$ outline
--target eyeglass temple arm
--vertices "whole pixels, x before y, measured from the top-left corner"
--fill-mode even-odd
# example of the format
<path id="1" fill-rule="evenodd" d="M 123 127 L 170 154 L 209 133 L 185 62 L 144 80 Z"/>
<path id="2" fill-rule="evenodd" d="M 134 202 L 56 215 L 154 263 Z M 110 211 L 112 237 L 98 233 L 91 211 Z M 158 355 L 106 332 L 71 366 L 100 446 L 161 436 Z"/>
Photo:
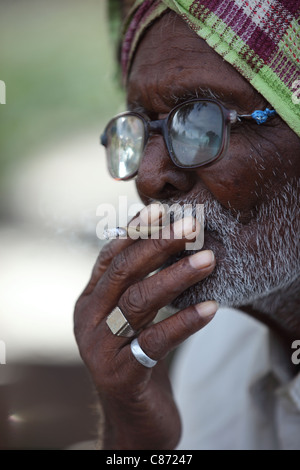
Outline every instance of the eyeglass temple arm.
<path id="1" fill-rule="evenodd" d="M 263 111 L 264 110 L 255 110 L 252 114 L 242 115 L 238 115 L 237 113 L 237 120 L 241 120 L 241 118 L 246 118 L 253 119 L 255 120 L 257 124 L 261 124 L 265 123 L 268 119 L 268 118 L 273 116 L 277 114 L 278 113 L 274 110 L 267 108 Z"/>

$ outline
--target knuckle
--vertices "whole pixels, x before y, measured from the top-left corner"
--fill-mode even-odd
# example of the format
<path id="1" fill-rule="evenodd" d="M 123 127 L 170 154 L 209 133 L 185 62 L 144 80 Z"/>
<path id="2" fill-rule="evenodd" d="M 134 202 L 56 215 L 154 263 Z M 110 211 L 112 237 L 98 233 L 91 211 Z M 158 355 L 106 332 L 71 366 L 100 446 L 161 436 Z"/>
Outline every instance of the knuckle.
<path id="1" fill-rule="evenodd" d="M 82 297 L 78 299 L 75 305 L 73 319 L 73 329 L 76 340 L 79 346 L 82 342 L 82 338 L 93 333 L 99 322 L 100 315 L 103 315 L 99 306 L 95 301 L 95 295 L 94 298 L 86 297 Z"/>
<path id="2" fill-rule="evenodd" d="M 168 252 L 170 248 L 170 240 L 166 238 L 155 238 L 151 240 L 152 242 L 153 250 L 158 253 L 160 253 L 164 251 L 166 251 Z"/>
<path id="3" fill-rule="evenodd" d="M 75 339 L 78 346 L 79 347 L 80 347 L 80 343 L 81 335 L 82 330 L 78 323 L 74 323 L 73 330 Z"/>
<path id="4" fill-rule="evenodd" d="M 169 281 L 168 286 L 168 290 L 174 295 L 178 295 L 183 289 L 183 285 L 181 284 L 178 285 L 178 281 L 179 279 L 183 280 L 184 271 L 181 265 L 180 270 L 178 270 L 178 266 L 174 265 L 173 265 L 166 270 L 165 275 L 167 276 Z"/>
<path id="5" fill-rule="evenodd" d="M 79 353 L 81 357 L 85 364 L 89 364 L 90 362 L 90 355 L 91 357 L 89 344 L 90 340 L 89 336 L 84 328 L 83 329 L 81 325 L 74 325 L 74 333 Z"/>
<path id="6" fill-rule="evenodd" d="M 75 338 L 77 343 L 81 333 L 81 324 L 80 326 L 78 315 L 76 315 L 76 310 L 74 313 L 74 322 L 73 329 Z"/>
<path id="7" fill-rule="evenodd" d="M 164 329 L 159 323 L 155 325 L 155 329 L 150 328 L 143 331 L 142 335 L 141 344 L 142 349 L 153 359 L 156 360 L 163 358 L 165 354 L 168 340 Z"/>
<path id="8" fill-rule="evenodd" d="M 185 332 L 186 335 L 190 335 L 194 333 L 198 330 L 199 326 L 199 316 L 197 313 L 195 308 L 191 308 L 190 310 L 190 314 L 188 316 L 183 314 L 178 316 L 178 327 L 179 331 L 184 332 Z"/>
<path id="9" fill-rule="evenodd" d="M 120 300 L 120 303 L 127 313 L 140 314 L 144 310 L 146 305 L 147 293 L 145 287 L 139 283 L 138 283 L 129 287 L 124 294 Z"/>
<path id="10" fill-rule="evenodd" d="M 81 295 L 76 302 L 75 305 L 73 319 L 74 317 L 74 327 L 73 327 L 76 340 L 80 338 L 83 328 L 84 323 L 83 319 L 83 315 L 85 303 L 85 298 Z"/>
<path id="11" fill-rule="evenodd" d="M 104 384 L 106 382 L 106 378 L 109 376 L 108 371 L 113 373 L 114 367 L 111 365 L 115 363 L 114 353 L 107 354 L 104 346 L 99 343 L 99 337 L 93 334 L 93 332 L 88 329 L 81 331 L 77 341 L 79 353 L 83 361 L 87 368 L 90 372 L 93 378 L 94 383 L 99 385 L 100 383 Z"/>
<path id="12" fill-rule="evenodd" d="M 110 268 L 107 272 L 108 277 L 111 282 L 118 282 L 123 280 L 128 277 L 128 267 L 129 265 L 127 255 L 123 252 L 122 252 L 116 256 L 114 256 L 111 262 Z"/>
<path id="13" fill-rule="evenodd" d="M 109 243 L 103 247 L 99 255 L 98 259 L 96 263 L 98 269 L 105 268 L 109 265 L 114 256 L 113 248 L 111 243 Z"/>

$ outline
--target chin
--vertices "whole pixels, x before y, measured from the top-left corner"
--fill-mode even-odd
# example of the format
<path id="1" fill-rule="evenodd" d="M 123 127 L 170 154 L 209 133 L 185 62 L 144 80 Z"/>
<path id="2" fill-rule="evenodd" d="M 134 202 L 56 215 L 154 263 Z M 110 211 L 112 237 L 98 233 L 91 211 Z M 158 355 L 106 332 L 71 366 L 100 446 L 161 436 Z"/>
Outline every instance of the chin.
<path id="1" fill-rule="evenodd" d="M 192 286 L 180 294 L 172 303 L 172 307 L 179 309 L 183 309 L 196 304 L 210 300 L 214 300 L 218 302 L 220 306 L 233 307 L 237 308 L 250 303 L 258 299 L 258 295 L 252 296 L 254 295 L 249 296 L 244 285 L 237 286 L 234 277 L 230 279 L 224 279 L 224 269 L 216 267 L 214 272 L 207 278 Z"/>
<path id="2" fill-rule="evenodd" d="M 282 187 L 279 193 L 266 204 L 260 206 L 256 216 L 247 224 L 242 224 L 207 193 L 200 196 L 204 201 L 205 216 L 204 249 L 210 249 L 214 252 L 216 259 L 216 266 L 212 274 L 205 279 L 186 290 L 173 301 L 172 306 L 179 310 L 207 300 L 216 300 L 220 305 L 236 308 L 249 305 L 266 303 L 266 299 L 270 299 L 281 296 L 286 299 L 285 293 L 295 281 L 299 284 L 300 266 L 300 246 L 298 242 L 300 237 L 300 222 L 298 204 L 300 193 L 300 183 L 298 179 L 294 184 L 289 183 Z M 168 265 L 172 264 L 185 256 L 194 254 L 185 250 L 169 260 Z M 200 198 L 196 203 L 201 203 Z"/>

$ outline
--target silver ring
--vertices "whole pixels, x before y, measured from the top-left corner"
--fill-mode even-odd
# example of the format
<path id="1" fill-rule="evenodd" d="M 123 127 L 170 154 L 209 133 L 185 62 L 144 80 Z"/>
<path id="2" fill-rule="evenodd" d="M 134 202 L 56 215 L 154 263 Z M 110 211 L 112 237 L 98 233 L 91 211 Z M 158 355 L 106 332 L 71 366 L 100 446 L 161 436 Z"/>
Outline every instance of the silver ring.
<path id="1" fill-rule="evenodd" d="M 148 368 L 153 368 L 157 363 L 158 362 L 152 359 L 147 355 L 145 353 L 141 348 L 140 346 L 137 338 L 135 338 L 131 343 L 131 349 L 132 353 L 138 362 L 144 366 Z"/>
<path id="2" fill-rule="evenodd" d="M 132 337 L 136 335 L 137 333 L 131 326 L 122 312 L 119 307 L 116 307 L 109 315 L 106 320 L 106 322 L 111 331 L 114 335 L 125 337 Z"/>

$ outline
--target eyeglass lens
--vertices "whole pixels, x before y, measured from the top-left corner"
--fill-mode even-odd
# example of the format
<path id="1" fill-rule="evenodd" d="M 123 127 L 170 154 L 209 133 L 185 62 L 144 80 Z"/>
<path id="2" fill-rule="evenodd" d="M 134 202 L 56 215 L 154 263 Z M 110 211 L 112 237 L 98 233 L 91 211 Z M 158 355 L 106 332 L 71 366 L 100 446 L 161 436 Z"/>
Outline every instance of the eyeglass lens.
<path id="1" fill-rule="evenodd" d="M 144 148 L 144 139 L 145 141 L 144 124 L 142 119 L 137 116 L 131 115 L 124 116 L 120 116 L 113 121 L 107 130 L 107 153 L 109 170 L 112 176 L 117 179 L 125 179 L 130 177 L 137 171 Z"/>
<path id="2" fill-rule="evenodd" d="M 193 103 L 188 103 L 178 108 L 170 115 L 169 122 L 169 139 L 174 158 L 180 166 L 186 167 L 207 164 L 216 158 L 220 150 L 223 139 L 223 116 L 221 108 L 217 104 L 210 102 L 195 102 Z"/>
<path id="3" fill-rule="evenodd" d="M 187 103 L 174 109 L 170 114 L 167 121 L 167 144 L 174 163 L 185 168 L 200 166 L 211 162 L 218 156 L 223 142 L 224 122 L 222 111 L 218 104 L 213 102 L 197 101 Z M 106 143 L 109 170 L 112 176 L 117 179 L 124 179 L 129 178 L 137 172 L 143 152 L 145 143 L 145 129 L 143 119 L 135 115 L 128 114 L 115 118 L 106 130 L 107 144 Z"/>

